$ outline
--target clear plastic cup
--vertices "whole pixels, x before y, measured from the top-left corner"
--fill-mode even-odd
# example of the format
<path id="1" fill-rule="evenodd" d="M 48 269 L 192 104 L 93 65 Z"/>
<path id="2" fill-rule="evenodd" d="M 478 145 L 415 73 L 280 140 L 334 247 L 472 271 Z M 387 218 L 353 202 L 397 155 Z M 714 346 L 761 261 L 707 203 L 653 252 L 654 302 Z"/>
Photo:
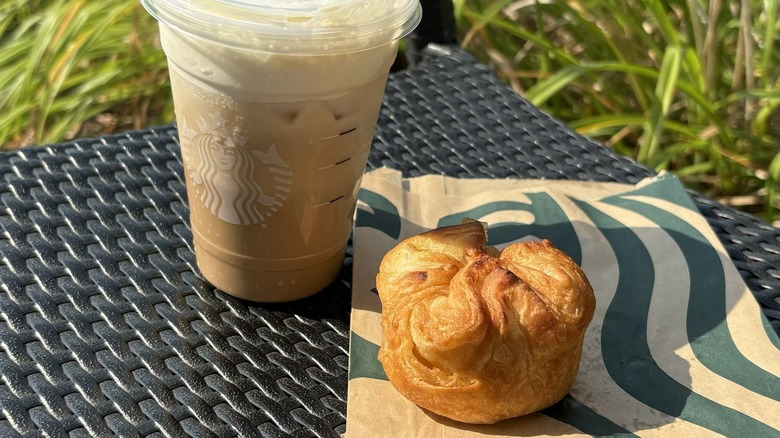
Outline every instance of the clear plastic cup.
<path id="1" fill-rule="evenodd" d="M 411 32 L 419 22 L 422 12 L 417 0 L 141 0 L 145 8 L 159 21 L 162 46 L 167 55 L 185 174 L 197 264 L 205 279 L 224 292 L 253 301 L 274 302 L 295 300 L 319 292 L 337 277 L 351 230 L 357 194 L 371 144 L 389 70 L 395 58 L 399 39 Z"/>

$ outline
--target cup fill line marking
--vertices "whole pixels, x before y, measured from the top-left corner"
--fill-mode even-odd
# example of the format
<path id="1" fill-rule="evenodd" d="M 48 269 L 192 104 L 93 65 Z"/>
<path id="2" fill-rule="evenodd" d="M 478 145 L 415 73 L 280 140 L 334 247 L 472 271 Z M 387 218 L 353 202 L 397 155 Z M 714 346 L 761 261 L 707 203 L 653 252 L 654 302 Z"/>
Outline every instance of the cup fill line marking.
<path id="1" fill-rule="evenodd" d="M 313 206 L 316 208 L 317 208 L 332 204 L 346 197 L 343 195 L 341 195 L 327 202 L 326 202 L 319 204 Z"/>
<path id="2" fill-rule="evenodd" d="M 349 157 L 347 158 L 339 161 L 333 164 L 325 165 L 327 166 L 318 167 L 318 170 L 323 170 L 332 168 L 346 163 L 352 160 L 352 159 L 353 158 Z"/>
<path id="3" fill-rule="evenodd" d="M 356 131 L 357 131 L 357 127 L 355 127 L 345 131 L 332 135 L 320 138 L 321 141 L 329 140 L 332 139 L 352 133 Z"/>

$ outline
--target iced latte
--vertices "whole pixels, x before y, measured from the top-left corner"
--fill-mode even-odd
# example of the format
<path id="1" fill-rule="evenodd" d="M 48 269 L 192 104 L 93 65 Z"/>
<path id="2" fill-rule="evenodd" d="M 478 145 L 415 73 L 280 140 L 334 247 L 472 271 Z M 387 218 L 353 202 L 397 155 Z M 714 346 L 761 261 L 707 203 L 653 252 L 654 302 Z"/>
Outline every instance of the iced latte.
<path id="1" fill-rule="evenodd" d="M 242 298 L 266 302 L 294 300 L 316 293 L 334 280 L 340 270 L 352 223 L 357 193 L 370 148 L 390 66 L 395 58 L 398 39 L 420 21 L 418 0 L 389 2 L 323 0 L 287 2 L 285 8 L 264 5 L 278 2 L 203 2 L 200 20 L 217 15 L 233 24 L 213 29 L 214 35 L 199 28 L 186 28 L 192 21 L 165 20 L 165 14 L 177 16 L 165 8 L 175 0 L 147 0 L 145 4 L 160 20 L 161 40 L 168 60 L 190 208 L 190 218 L 198 266 L 205 278 L 219 289 Z M 245 24 L 253 19 L 261 24 L 255 27 Z"/>

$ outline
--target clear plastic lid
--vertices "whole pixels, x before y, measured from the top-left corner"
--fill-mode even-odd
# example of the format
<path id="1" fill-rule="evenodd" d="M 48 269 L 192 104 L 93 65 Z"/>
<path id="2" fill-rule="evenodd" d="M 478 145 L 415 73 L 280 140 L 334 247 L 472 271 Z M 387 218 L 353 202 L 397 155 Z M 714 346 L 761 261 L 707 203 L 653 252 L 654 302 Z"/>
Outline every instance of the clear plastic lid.
<path id="1" fill-rule="evenodd" d="M 422 11 L 418 0 L 183 0 L 141 0 L 143 5 L 155 18 L 169 26 L 201 39 L 232 47 L 286 54 L 302 54 L 343 53 L 371 49 L 401 38 L 411 32 L 420 22 Z"/>

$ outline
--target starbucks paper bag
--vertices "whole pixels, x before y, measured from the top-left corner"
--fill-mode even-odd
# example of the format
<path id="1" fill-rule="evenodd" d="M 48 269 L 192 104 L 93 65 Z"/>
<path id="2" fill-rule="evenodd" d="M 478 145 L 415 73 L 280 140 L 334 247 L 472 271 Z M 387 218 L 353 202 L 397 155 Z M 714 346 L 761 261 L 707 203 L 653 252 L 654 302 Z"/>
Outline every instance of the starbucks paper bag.
<path id="1" fill-rule="evenodd" d="M 717 238 L 674 176 L 665 175 L 633 185 L 563 181 L 454 179 L 436 175 L 404 180 L 398 172 L 382 169 L 364 176 L 356 215 L 347 426 L 347 437 L 431 437 L 435 438 L 598 435 L 687 436 L 780 436 L 780 343 Z M 576 383 L 565 399 L 541 412 L 489 425 L 471 425 L 455 422 L 419 408 L 400 395 L 387 380 L 377 355 L 381 339 L 381 305 L 375 290 L 375 278 L 382 256 L 404 238 L 441 226 L 458 224 L 466 217 L 489 223 L 489 244 L 499 248 L 516 241 L 547 238 L 583 267 L 595 291 L 598 308 L 585 336 L 584 350 Z"/>

